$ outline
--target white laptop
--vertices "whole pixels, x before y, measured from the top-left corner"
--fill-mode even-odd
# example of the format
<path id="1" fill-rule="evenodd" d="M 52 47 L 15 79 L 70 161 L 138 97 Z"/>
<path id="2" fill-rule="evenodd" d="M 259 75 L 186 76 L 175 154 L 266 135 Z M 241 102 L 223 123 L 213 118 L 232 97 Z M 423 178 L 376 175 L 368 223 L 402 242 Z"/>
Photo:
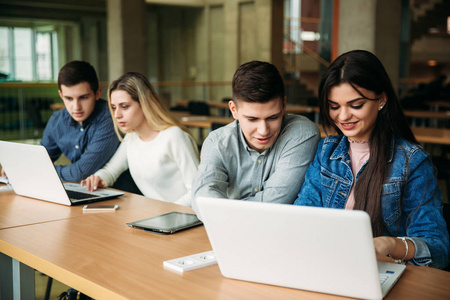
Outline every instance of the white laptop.
<path id="1" fill-rule="evenodd" d="M 221 272 L 224 277 L 324 293 L 367 299 L 382 299 L 403 273 L 405 265 L 377 262 L 374 247 L 370 219 L 367 213 L 359 211 L 297 206 L 282 204 L 262 203 L 234 200 L 199 197 L 196 201 Z M 380 283 L 383 276 L 384 284 Z"/>
<path id="2" fill-rule="evenodd" d="M 16 194 L 29 197 L 65 205 L 76 205 L 116 198 L 125 193 L 106 189 L 100 189 L 94 192 L 90 192 L 85 187 L 78 184 L 70 183 L 63 184 L 60 179 L 46 149 L 41 145 L 34 145 L 2 141 L 0 141 L 0 163 L 5 171 L 11 185 Z"/>

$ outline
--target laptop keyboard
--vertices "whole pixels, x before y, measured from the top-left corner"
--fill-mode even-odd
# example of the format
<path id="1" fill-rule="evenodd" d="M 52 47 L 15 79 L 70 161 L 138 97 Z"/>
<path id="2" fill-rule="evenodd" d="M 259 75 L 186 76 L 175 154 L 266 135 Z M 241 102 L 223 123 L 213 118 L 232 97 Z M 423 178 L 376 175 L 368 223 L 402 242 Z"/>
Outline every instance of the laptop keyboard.
<path id="1" fill-rule="evenodd" d="M 379 273 L 380 284 L 383 285 L 390 276 L 391 275 L 383 274 Z"/>
<path id="2" fill-rule="evenodd" d="M 91 194 L 84 193 L 70 190 L 66 190 L 67 194 L 68 194 L 69 198 L 76 200 L 81 200 L 90 198 L 94 198 L 98 197 L 98 196 Z"/>

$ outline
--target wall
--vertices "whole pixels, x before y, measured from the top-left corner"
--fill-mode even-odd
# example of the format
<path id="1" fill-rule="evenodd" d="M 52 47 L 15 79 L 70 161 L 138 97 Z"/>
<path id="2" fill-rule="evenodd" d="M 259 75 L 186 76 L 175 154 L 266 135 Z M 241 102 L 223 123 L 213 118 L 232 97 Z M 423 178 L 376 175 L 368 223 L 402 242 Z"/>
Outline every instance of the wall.
<path id="1" fill-rule="evenodd" d="M 380 59 L 391 79 L 395 90 L 398 86 L 399 68 L 400 44 L 401 2 L 388 0 L 367 0 L 363 1 L 357 0 L 341 0 L 339 5 L 339 28 L 338 55 L 351 50 L 360 49 L 367 50 L 373 53 Z"/>
<path id="2" fill-rule="evenodd" d="M 374 52 L 375 50 L 375 38 L 374 40 L 376 24 L 375 22 L 376 0 L 341 0 L 339 10 L 339 25 L 338 36 L 339 34 L 338 51 L 341 54 L 354 49 L 362 49 Z"/>
<path id="3" fill-rule="evenodd" d="M 282 29 L 282 9 L 276 6 L 273 10 L 273 0 L 258 0 L 252 1 L 230 0 L 228 1 L 210 1 L 202 7 L 186 7 L 169 5 L 156 5 L 152 4 L 147 6 L 148 50 L 149 55 L 147 63 L 150 79 L 157 81 L 166 81 L 179 82 L 183 81 L 214 82 L 212 87 L 196 86 L 170 87 L 159 87 L 158 91 L 167 103 L 180 99 L 204 99 L 218 101 L 225 97 L 231 97 L 231 89 L 230 84 L 233 74 L 240 64 L 252 60 L 259 60 L 270 61 L 277 64 L 281 72 L 283 66 L 281 49 Z M 272 21 L 277 18 L 279 26 L 274 26 Z M 273 40 L 277 40 L 278 47 L 273 46 Z"/>

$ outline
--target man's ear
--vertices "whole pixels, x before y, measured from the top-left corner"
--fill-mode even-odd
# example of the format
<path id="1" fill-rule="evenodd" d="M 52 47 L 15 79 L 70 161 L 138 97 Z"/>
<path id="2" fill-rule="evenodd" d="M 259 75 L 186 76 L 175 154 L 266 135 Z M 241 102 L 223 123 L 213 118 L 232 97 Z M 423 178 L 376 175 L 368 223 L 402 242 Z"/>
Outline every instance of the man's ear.
<path id="1" fill-rule="evenodd" d="M 234 119 L 238 119 L 237 112 L 237 106 L 235 102 L 236 101 L 231 100 L 228 102 L 229 108 L 230 110 Z"/>
<path id="2" fill-rule="evenodd" d="M 64 101 L 63 95 L 61 91 L 62 90 L 58 90 L 58 93 L 61 99 Z"/>
<path id="3" fill-rule="evenodd" d="M 96 101 L 99 100 L 102 94 L 102 89 L 99 87 L 97 90 L 96 94 L 95 92 L 95 97 Z"/>

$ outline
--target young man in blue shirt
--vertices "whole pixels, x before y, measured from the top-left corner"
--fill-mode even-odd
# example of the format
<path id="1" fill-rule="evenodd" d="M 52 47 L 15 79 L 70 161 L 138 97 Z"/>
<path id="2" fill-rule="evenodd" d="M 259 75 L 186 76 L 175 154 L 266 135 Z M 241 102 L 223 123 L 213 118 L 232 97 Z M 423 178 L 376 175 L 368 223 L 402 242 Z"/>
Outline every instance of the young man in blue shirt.
<path id="1" fill-rule="evenodd" d="M 53 162 L 63 154 L 72 162 L 66 166 L 55 166 L 62 181 L 79 182 L 102 167 L 111 157 L 115 152 L 120 143 L 116 135 L 107 102 L 100 98 L 102 92 L 95 70 L 89 63 L 82 61 L 72 61 L 62 67 L 58 76 L 58 92 L 65 105 L 65 109 L 55 112 L 51 117 L 46 126 L 41 143 L 47 150 Z"/>
<path id="2" fill-rule="evenodd" d="M 232 82 L 232 99 L 228 104 L 235 121 L 228 125 L 211 132 L 202 145 L 201 160 L 196 178 L 193 183 L 193 210 L 199 214 L 195 199 L 199 196 L 204 196 L 262 202 L 268 202 L 292 204 L 301 187 L 307 169 L 314 157 L 320 137 L 320 132 L 317 126 L 304 116 L 294 115 L 285 115 L 286 102 L 283 81 L 276 67 L 270 63 L 258 61 L 253 61 L 241 65 L 235 73 Z"/>

